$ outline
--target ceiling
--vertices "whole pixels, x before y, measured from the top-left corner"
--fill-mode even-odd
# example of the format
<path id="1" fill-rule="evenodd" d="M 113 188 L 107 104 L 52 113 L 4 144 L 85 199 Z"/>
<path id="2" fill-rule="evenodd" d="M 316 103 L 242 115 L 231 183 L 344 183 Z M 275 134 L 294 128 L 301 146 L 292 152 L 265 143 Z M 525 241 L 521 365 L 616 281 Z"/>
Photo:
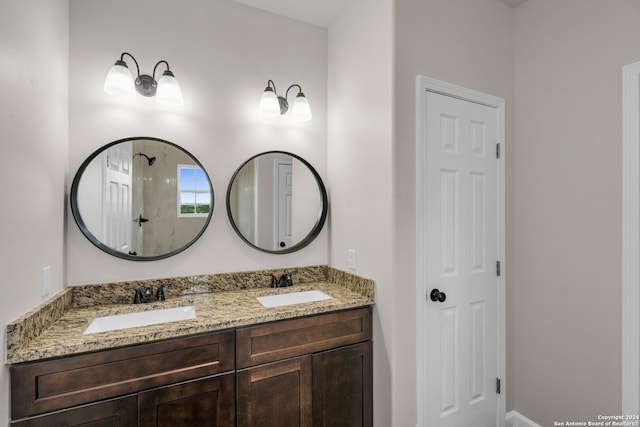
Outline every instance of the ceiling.
<path id="1" fill-rule="evenodd" d="M 334 21 L 344 8 L 349 0 L 234 0 L 237 2 L 273 13 L 325 28 L 329 28 Z M 527 0 L 498 0 L 512 7 L 516 7 L 525 2 Z"/>
<path id="2" fill-rule="evenodd" d="M 237 2 L 273 13 L 325 28 L 330 26 L 343 9 L 349 0 L 234 0 Z"/>
<path id="3" fill-rule="evenodd" d="M 506 4 L 513 7 L 517 7 L 525 2 L 527 0 L 499 0 Z"/>

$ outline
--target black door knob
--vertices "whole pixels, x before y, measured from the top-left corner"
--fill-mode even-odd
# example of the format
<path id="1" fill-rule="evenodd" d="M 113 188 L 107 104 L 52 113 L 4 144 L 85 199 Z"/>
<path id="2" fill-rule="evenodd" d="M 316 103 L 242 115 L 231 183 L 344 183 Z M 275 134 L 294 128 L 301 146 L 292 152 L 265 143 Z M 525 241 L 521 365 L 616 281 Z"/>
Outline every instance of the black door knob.
<path id="1" fill-rule="evenodd" d="M 279 246 L 283 248 L 286 246 L 285 241 L 284 243 L 283 241 L 279 243 Z"/>
<path id="2" fill-rule="evenodd" d="M 440 292 L 437 288 L 435 288 L 431 291 L 430 295 L 430 299 L 435 302 L 444 302 L 446 299 L 446 295 L 444 292 Z"/>

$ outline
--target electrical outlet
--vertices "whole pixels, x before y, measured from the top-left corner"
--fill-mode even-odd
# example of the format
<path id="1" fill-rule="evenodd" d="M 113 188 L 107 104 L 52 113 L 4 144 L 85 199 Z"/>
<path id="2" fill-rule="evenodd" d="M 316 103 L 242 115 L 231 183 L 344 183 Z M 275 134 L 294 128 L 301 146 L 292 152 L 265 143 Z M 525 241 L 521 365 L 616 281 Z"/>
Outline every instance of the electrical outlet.
<path id="1" fill-rule="evenodd" d="M 348 267 L 351 271 L 355 272 L 357 268 L 356 251 L 355 249 L 349 249 L 348 252 Z"/>
<path id="2" fill-rule="evenodd" d="M 51 266 L 47 266 L 42 268 L 42 296 L 44 297 L 48 296 L 51 290 Z"/>

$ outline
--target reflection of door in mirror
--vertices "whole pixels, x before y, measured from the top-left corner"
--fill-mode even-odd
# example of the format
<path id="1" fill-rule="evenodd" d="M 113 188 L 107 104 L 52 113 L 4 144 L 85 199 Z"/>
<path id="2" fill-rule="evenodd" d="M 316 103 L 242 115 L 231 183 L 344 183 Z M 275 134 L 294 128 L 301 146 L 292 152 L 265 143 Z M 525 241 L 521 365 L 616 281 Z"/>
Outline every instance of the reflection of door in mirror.
<path id="1" fill-rule="evenodd" d="M 113 146 L 101 153 L 97 161 L 90 163 L 86 170 L 78 190 L 78 196 L 85 200 L 83 212 L 83 218 L 87 226 L 96 236 L 100 236 L 103 243 L 114 250 L 127 253 L 131 250 L 131 220 L 130 216 L 132 196 L 131 152 L 132 148 L 131 142 Z"/>
<path id="2" fill-rule="evenodd" d="M 275 231 L 274 235 L 275 239 L 273 249 L 287 248 L 291 246 L 292 238 L 292 182 L 293 184 L 291 157 L 287 159 L 275 159 L 275 168 L 277 172 L 276 201 L 275 205 L 276 211 L 274 215 L 275 219 Z"/>
<path id="3" fill-rule="evenodd" d="M 258 156 L 253 162 L 256 176 L 255 187 L 256 195 L 255 216 L 257 223 L 255 245 L 277 251 L 291 246 L 291 208 L 292 196 L 291 189 L 292 175 L 291 156 L 274 152 L 271 156 Z"/>
<path id="4" fill-rule="evenodd" d="M 131 226 L 132 172 L 131 164 L 132 156 L 132 143 L 114 145 L 106 151 L 105 186 L 103 191 L 104 203 L 104 241 L 109 247 L 125 253 L 129 252 L 131 247 Z"/>

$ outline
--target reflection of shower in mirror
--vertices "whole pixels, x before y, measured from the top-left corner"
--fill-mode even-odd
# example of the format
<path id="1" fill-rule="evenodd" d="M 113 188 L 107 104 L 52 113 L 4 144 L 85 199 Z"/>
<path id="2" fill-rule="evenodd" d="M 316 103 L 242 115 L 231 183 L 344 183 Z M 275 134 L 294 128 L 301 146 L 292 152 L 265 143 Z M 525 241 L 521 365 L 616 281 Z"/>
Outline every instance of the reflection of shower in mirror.
<path id="1" fill-rule="evenodd" d="M 135 137 L 112 142 L 98 149 L 80 166 L 72 185 L 70 199 L 72 213 L 82 232 L 97 247 L 112 255 L 131 260 L 151 260 L 165 258 L 186 249 L 203 233 L 210 220 L 214 204 L 214 195 L 208 176 L 199 162 L 184 149 L 168 141 L 147 137 Z M 178 188 L 179 166 L 189 166 L 202 177 L 197 183 L 198 200 L 206 200 L 206 210 L 187 217 L 179 216 L 181 206 Z"/>
<path id="2" fill-rule="evenodd" d="M 145 157 L 147 159 L 149 167 L 155 163 L 156 159 L 156 157 L 150 157 L 145 154 L 141 152 L 134 154 L 134 157 L 137 156 Z"/>

